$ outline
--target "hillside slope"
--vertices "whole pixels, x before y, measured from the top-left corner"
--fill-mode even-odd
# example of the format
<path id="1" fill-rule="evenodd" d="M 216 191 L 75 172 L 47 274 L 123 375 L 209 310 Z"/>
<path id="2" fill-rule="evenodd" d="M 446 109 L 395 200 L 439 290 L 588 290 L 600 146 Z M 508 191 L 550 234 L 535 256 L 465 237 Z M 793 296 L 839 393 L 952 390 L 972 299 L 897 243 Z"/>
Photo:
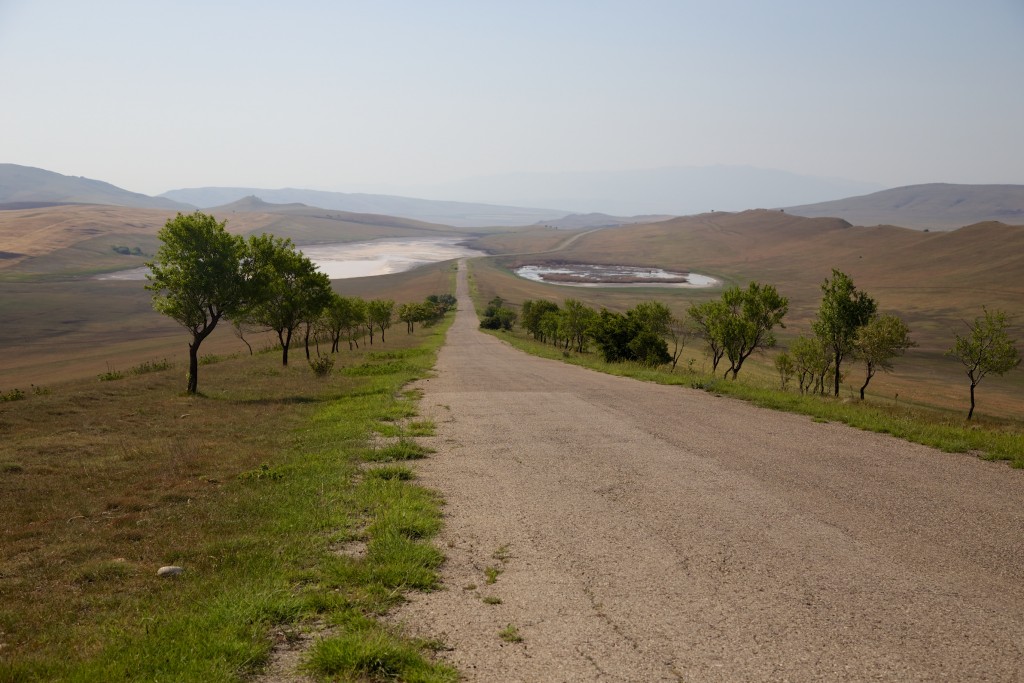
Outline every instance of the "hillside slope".
<path id="1" fill-rule="evenodd" d="M 998 221 L 1009 223 L 1024 223 L 1024 185 L 970 185 L 937 183 L 902 187 L 833 201 L 789 207 L 785 211 L 803 217 L 822 217 L 829 216 L 842 218 L 856 225 L 895 225 L 919 229 L 948 230 L 979 222 Z"/>
<path id="2" fill-rule="evenodd" d="M 136 267 L 152 256 L 158 247 L 157 233 L 173 215 L 174 211 L 102 205 L 63 205 L 0 211 L 0 276 L 63 276 L 88 274 Z M 451 227 L 394 217 L 333 211 L 301 205 L 273 205 L 251 199 L 238 204 L 211 209 L 207 212 L 226 222 L 229 231 L 238 234 L 258 234 L 266 232 L 291 239 L 298 244 L 353 242 L 386 238 L 465 235 Z M 114 247 L 128 247 L 129 254 L 119 253 Z"/>
<path id="3" fill-rule="evenodd" d="M 189 204 L 128 191 L 108 183 L 83 177 L 68 176 L 38 168 L 5 163 L 0 165 L 0 205 L 11 204 L 17 209 L 26 204 L 60 203 L 99 204 L 139 208 L 187 210 L 194 208 Z"/>
<path id="4" fill-rule="evenodd" d="M 346 212 L 395 216 L 461 227 L 500 226 L 521 226 L 564 217 L 570 212 L 550 209 L 530 208 L 474 203 L 420 199 L 388 195 L 332 192 L 291 188 L 269 189 L 230 187 L 205 187 L 174 190 L 164 193 L 162 197 L 192 204 L 201 208 L 221 206 L 235 202 L 248 196 L 257 196 L 264 201 L 276 204 L 301 204 Z"/>

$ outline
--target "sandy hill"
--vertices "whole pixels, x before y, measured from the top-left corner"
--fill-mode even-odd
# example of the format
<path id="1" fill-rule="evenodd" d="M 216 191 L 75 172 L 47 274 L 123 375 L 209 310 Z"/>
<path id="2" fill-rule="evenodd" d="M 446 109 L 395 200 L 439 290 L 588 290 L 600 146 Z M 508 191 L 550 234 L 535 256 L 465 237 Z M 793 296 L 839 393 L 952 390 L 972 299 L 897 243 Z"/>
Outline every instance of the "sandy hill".
<path id="1" fill-rule="evenodd" d="M 26 208 L 48 204 L 74 203 L 85 204 L 101 204 L 127 207 L 190 210 L 192 206 L 165 198 L 159 198 L 128 191 L 105 182 L 81 177 L 68 176 L 37 168 L 12 164 L 0 164 L 0 205 L 6 205 L 11 209 Z"/>
<path id="2" fill-rule="evenodd" d="M 1024 185 L 972 185 L 936 183 L 895 188 L 870 194 L 832 201 L 789 207 L 785 211 L 801 216 L 810 217 L 835 216 L 857 225 L 874 225 L 887 224 L 919 229 L 948 230 L 975 223 L 989 221 L 999 221 L 1007 223 L 1024 223 Z"/>

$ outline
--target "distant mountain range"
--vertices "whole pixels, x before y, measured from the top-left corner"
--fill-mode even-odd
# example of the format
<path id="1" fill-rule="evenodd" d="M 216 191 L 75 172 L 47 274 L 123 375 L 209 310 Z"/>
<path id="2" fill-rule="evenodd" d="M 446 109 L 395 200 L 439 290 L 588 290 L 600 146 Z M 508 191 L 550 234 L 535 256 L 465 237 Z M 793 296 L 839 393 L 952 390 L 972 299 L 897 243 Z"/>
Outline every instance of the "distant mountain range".
<path id="1" fill-rule="evenodd" d="M 946 230 L 992 219 L 1011 224 L 1024 224 L 1024 185 L 970 185 L 938 184 L 916 185 L 817 203 L 785 202 L 782 197 L 830 192 L 829 196 L 843 195 L 839 188 L 864 184 L 810 178 L 778 171 L 740 167 L 677 168 L 593 174 L 516 174 L 480 180 L 479 191 L 504 179 L 510 183 L 506 196 L 512 196 L 525 186 L 518 181 L 550 181 L 551 205 L 575 207 L 577 201 L 566 195 L 564 205 L 556 197 L 568 189 L 577 190 L 585 210 L 577 212 L 502 204 L 422 199 L 391 195 L 331 192 L 313 190 L 212 187 L 173 190 L 156 197 L 128 191 L 105 182 L 12 164 L 0 164 L 0 210 L 62 204 L 96 204 L 181 211 L 221 207 L 245 199 L 230 211 L 256 212 L 293 204 L 332 211 L 389 216 L 457 227 L 545 225 L 563 228 L 601 227 L 651 221 L 687 212 L 722 211 L 785 206 L 788 213 L 809 217 L 839 217 L 857 225 L 887 224 L 913 228 Z M 593 214 L 600 204 L 618 209 Z"/>
<path id="2" fill-rule="evenodd" d="M 936 183 L 901 187 L 849 198 L 786 208 L 786 212 L 805 217 L 840 217 L 858 226 L 897 225 L 910 228 L 948 230 L 983 221 L 998 221 L 1009 224 L 1024 224 L 1024 185 L 972 185 Z"/>
<path id="3" fill-rule="evenodd" d="M 37 168 L 3 163 L 0 167 L 0 205 L 14 205 L 7 208 L 23 208 L 19 205 L 64 204 L 99 204 L 140 208 L 152 208 L 178 210 L 190 210 L 194 207 L 167 199 L 131 192 L 105 182 L 82 177 L 68 176 Z"/>

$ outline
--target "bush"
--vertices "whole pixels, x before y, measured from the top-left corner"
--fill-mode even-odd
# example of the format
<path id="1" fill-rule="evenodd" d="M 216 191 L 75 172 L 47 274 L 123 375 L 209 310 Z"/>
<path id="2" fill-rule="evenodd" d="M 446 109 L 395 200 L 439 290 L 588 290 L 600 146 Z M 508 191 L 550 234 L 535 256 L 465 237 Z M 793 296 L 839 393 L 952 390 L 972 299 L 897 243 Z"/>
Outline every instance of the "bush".
<path id="1" fill-rule="evenodd" d="M 325 377 L 329 375 L 333 369 L 334 365 L 334 359 L 330 356 L 322 356 L 309 360 L 309 364 L 314 373 L 318 377 Z"/>
<path id="2" fill-rule="evenodd" d="M 26 396 L 25 392 L 19 389 L 15 388 L 4 393 L 0 394 L 0 401 L 11 401 L 24 400 Z"/>

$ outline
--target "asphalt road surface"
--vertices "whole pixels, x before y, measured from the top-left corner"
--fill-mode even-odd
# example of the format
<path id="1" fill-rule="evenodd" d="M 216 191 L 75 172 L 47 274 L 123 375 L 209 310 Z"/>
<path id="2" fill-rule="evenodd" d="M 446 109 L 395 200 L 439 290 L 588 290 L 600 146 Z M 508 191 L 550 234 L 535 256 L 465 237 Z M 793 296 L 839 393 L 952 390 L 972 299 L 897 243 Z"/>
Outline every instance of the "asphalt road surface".
<path id="1" fill-rule="evenodd" d="M 707 393 L 622 379 L 527 355 L 478 330 L 462 269 L 458 283 L 459 312 L 438 361 L 436 377 L 422 382 L 421 412 L 438 423 L 437 436 L 427 440 L 439 452 L 417 466 L 422 483 L 441 492 L 446 501 L 444 590 L 413 596 L 396 617 L 421 636 L 441 639 L 451 649 L 440 655 L 460 668 L 469 680 L 490 681 L 1016 681 L 1024 678 L 1024 472 L 962 454 L 948 454 L 880 435 L 764 409 Z"/>

